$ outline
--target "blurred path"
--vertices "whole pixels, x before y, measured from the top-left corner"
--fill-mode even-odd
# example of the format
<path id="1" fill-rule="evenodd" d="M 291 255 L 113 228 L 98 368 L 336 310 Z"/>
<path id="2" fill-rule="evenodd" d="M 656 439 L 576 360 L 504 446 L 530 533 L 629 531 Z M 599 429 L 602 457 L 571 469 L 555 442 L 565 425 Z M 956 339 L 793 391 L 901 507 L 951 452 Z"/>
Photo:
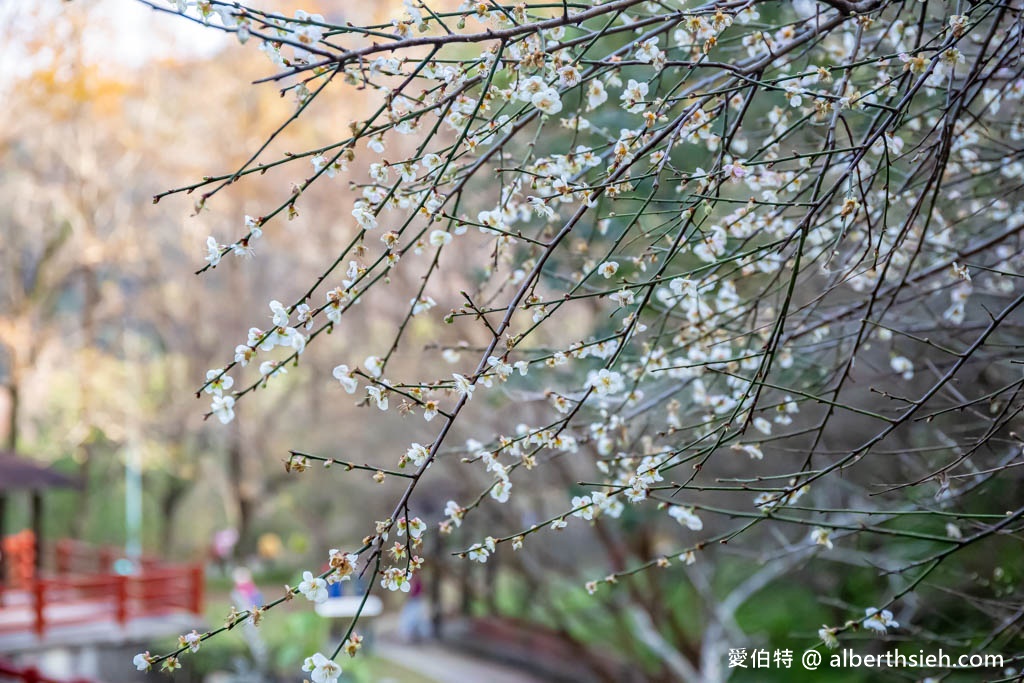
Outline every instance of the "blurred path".
<path id="1" fill-rule="evenodd" d="M 415 671 L 440 683 L 544 683 L 541 679 L 518 671 L 513 667 L 466 655 L 451 649 L 438 642 L 431 642 L 420 644 L 407 644 L 399 642 L 391 634 L 383 635 L 374 643 L 373 654 L 381 658 L 399 664 L 405 668 Z"/>

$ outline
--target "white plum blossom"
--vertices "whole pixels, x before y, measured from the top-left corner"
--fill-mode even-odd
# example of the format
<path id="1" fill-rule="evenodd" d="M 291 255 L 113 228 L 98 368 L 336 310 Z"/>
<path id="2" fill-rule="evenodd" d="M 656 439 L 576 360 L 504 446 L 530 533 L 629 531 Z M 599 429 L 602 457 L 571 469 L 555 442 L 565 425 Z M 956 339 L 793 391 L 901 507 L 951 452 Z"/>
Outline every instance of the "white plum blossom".
<path id="1" fill-rule="evenodd" d="M 772 426 L 771 422 L 763 417 L 757 417 L 753 419 L 752 423 L 755 429 L 766 435 L 770 435 L 772 431 Z"/>
<path id="2" fill-rule="evenodd" d="M 625 385 L 622 375 L 618 372 L 606 369 L 602 369 L 588 374 L 587 384 L 594 389 L 597 395 L 606 395 L 615 394 L 623 390 Z"/>
<path id="3" fill-rule="evenodd" d="M 333 571 L 327 578 L 328 583 L 335 583 L 343 581 L 350 580 L 357 567 L 358 555 L 351 553 L 347 553 L 338 549 L 331 549 L 329 552 L 329 565 Z"/>
<path id="4" fill-rule="evenodd" d="M 759 444 L 748 443 L 746 444 L 736 444 L 732 446 L 733 450 L 747 454 L 751 458 L 757 460 L 763 460 L 764 456 Z"/>
<path id="5" fill-rule="evenodd" d="M 791 107 L 799 107 L 802 103 L 802 90 L 799 86 L 791 85 L 785 88 L 787 95 L 787 101 Z"/>
<path id="6" fill-rule="evenodd" d="M 866 618 L 863 622 L 863 626 L 876 632 L 883 634 L 887 632 L 887 629 L 894 629 L 899 628 L 899 623 L 894 620 L 892 612 L 888 610 L 880 610 L 873 607 L 865 609 Z"/>
<path id="7" fill-rule="evenodd" d="M 367 374 L 374 378 L 379 378 L 383 371 L 383 362 L 381 358 L 371 355 L 364 360 L 364 364 Z"/>
<path id="8" fill-rule="evenodd" d="M 387 389 L 379 386 L 367 386 L 368 397 L 373 400 L 377 408 L 381 411 L 387 411 L 389 406 L 388 392 Z"/>
<path id="9" fill-rule="evenodd" d="M 512 484 L 506 476 L 505 478 L 498 478 L 490 490 L 489 496 L 499 503 L 505 503 L 509 500 L 512 488 Z"/>
<path id="10" fill-rule="evenodd" d="M 314 168 L 314 171 L 318 173 L 322 171 L 328 178 L 332 178 L 336 177 L 337 173 L 346 170 L 346 168 L 342 160 L 338 159 L 331 161 L 324 154 L 319 154 L 312 157 L 310 160 Z"/>
<path id="11" fill-rule="evenodd" d="M 903 356 L 894 356 L 890 361 L 890 366 L 894 372 L 898 373 L 905 380 L 909 380 L 913 378 L 914 374 L 914 367 L 911 360 Z"/>
<path id="12" fill-rule="evenodd" d="M 153 658 L 148 651 L 142 653 L 136 654 L 133 659 L 133 664 L 137 669 L 139 671 L 149 671 L 152 667 L 152 660 Z"/>
<path id="13" fill-rule="evenodd" d="M 409 593 L 413 586 L 410 580 L 412 579 L 410 572 L 399 567 L 390 567 L 381 572 L 381 587 L 393 592 Z"/>
<path id="14" fill-rule="evenodd" d="M 296 316 L 299 324 L 304 326 L 307 330 L 311 328 L 313 324 L 313 314 L 309 305 L 305 303 L 300 303 L 295 309 Z"/>
<path id="15" fill-rule="evenodd" d="M 827 648 L 834 649 L 839 646 L 839 641 L 835 634 L 835 630 L 824 625 L 818 632 L 818 635 Z"/>
<path id="16" fill-rule="evenodd" d="M 430 235 L 429 240 L 432 245 L 439 248 L 445 246 L 453 240 L 451 233 L 440 230 L 433 230 Z"/>
<path id="17" fill-rule="evenodd" d="M 483 227 L 479 228 L 483 232 L 488 232 L 495 234 L 506 229 L 506 226 L 502 212 L 498 209 L 487 211 L 482 211 L 478 213 L 477 220 Z"/>
<path id="18" fill-rule="evenodd" d="M 211 267 L 216 267 L 220 262 L 223 248 L 213 236 L 209 236 L 206 242 L 207 254 L 205 259 Z"/>
<path id="19" fill-rule="evenodd" d="M 620 306 L 628 306 L 635 302 L 635 295 L 633 290 L 624 288 L 609 295 L 609 299 L 613 301 Z"/>
<path id="20" fill-rule="evenodd" d="M 572 498 L 571 504 L 574 509 L 573 516 L 579 517 L 585 520 L 593 520 L 597 509 L 592 503 L 591 496 L 576 496 Z"/>
<path id="21" fill-rule="evenodd" d="M 459 394 L 468 400 L 472 399 L 475 387 L 471 381 L 461 374 L 453 373 L 452 376 L 455 383 L 455 387 Z"/>
<path id="22" fill-rule="evenodd" d="M 500 379 L 505 380 L 512 374 L 514 367 L 501 359 L 494 356 L 489 356 L 487 360 L 488 365 L 493 369 L 495 373 Z"/>
<path id="23" fill-rule="evenodd" d="M 555 212 L 553 208 L 548 205 L 544 199 L 534 196 L 530 196 L 527 201 L 532 210 L 538 215 L 546 219 L 550 219 L 555 216 Z"/>
<path id="24" fill-rule="evenodd" d="M 235 416 L 234 408 L 235 402 L 235 397 L 229 396 L 215 395 L 212 400 L 210 411 L 220 420 L 221 424 L 227 424 L 233 420 Z"/>
<path id="25" fill-rule="evenodd" d="M 426 296 L 422 296 L 418 298 L 410 300 L 410 304 L 412 307 L 411 315 L 415 316 L 427 311 L 428 311 L 437 305 L 436 301 L 432 297 Z"/>
<path id="26" fill-rule="evenodd" d="M 361 227 L 366 230 L 370 230 L 374 229 L 379 225 L 376 217 L 365 202 L 360 201 L 355 203 L 355 206 L 351 213 Z"/>
<path id="27" fill-rule="evenodd" d="M 401 536 L 407 530 L 411 538 L 416 539 L 420 539 L 427 528 L 427 524 L 418 517 L 412 519 L 407 521 L 403 518 L 399 519 L 397 524 L 398 528 L 398 535 Z"/>
<path id="28" fill-rule="evenodd" d="M 649 63 L 657 61 L 664 58 L 664 53 L 658 47 L 658 38 L 654 37 L 640 43 L 636 50 L 636 56 L 639 61 Z"/>
<path id="29" fill-rule="evenodd" d="M 272 300 L 269 304 L 272 314 L 272 322 L 275 327 L 287 327 L 289 323 L 289 314 L 283 305 L 278 300 Z"/>
<path id="30" fill-rule="evenodd" d="M 820 527 L 815 527 L 810 534 L 811 541 L 815 544 L 823 546 L 830 550 L 834 547 L 830 537 L 830 531 Z"/>
<path id="31" fill-rule="evenodd" d="M 581 80 L 581 74 L 579 69 L 575 64 L 570 64 L 558 70 L 559 80 L 559 85 L 566 88 L 575 86 L 579 84 Z"/>
<path id="32" fill-rule="evenodd" d="M 338 380 L 341 385 L 348 394 L 353 394 L 358 388 L 358 382 L 354 375 L 347 365 L 342 364 L 335 367 L 332 372 L 333 377 Z"/>
<path id="33" fill-rule="evenodd" d="M 698 531 L 703 529 L 703 521 L 694 513 L 694 508 L 675 505 L 669 507 L 668 514 L 675 519 L 680 524 L 694 531 Z"/>
<path id="34" fill-rule="evenodd" d="M 194 629 L 190 632 L 179 637 L 179 646 L 188 648 L 190 652 L 195 653 L 199 651 L 203 637 Z"/>
<path id="35" fill-rule="evenodd" d="M 649 91 L 649 87 L 647 83 L 630 79 L 627 84 L 621 95 L 622 105 L 625 110 L 631 113 L 638 113 L 643 112 L 646 108 L 645 100 Z"/>
<path id="36" fill-rule="evenodd" d="M 418 468 L 422 466 L 427 460 L 429 456 L 429 449 L 426 447 L 418 443 L 412 443 L 406 452 L 406 457 Z"/>
<path id="37" fill-rule="evenodd" d="M 490 553 L 488 549 L 481 544 L 477 543 L 470 547 L 467 552 L 467 556 L 471 560 L 482 563 L 486 563 Z"/>
<path id="38" fill-rule="evenodd" d="M 441 157 L 435 153 L 426 153 L 422 159 L 422 164 L 427 171 L 432 171 L 442 166 L 443 162 Z"/>
<path id="39" fill-rule="evenodd" d="M 606 279 L 611 278 L 619 270 L 619 264 L 614 261 L 607 261 L 598 266 L 598 273 Z"/>
<path id="40" fill-rule="evenodd" d="M 244 367 L 254 358 L 256 351 L 248 345 L 237 345 L 235 349 L 234 361 Z"/>
<path id="41" fill-rule="evenodd" d="M 265 361 L 260 364 L 259 371 L 261 375 L 267 380 L 274 376 L 287 374 L 287 369 L 285 364 L 279 361 Z"/>
<path id="42" fill-rule="evenodd" d="M 495 540 L 488 536 L 483 543 L 477 543 L 471 546 L 467 551 L 467 555 L 470 560 L 482 563 L 486 563 L 490 555 L 495 551 L 496 545 Z"/>
<path id="43" fill-rule="evenodd" d="M 587 111 L 591 111 L 597 108 L 605 102 L 608 98 L 608 94 L 602 82 L 597 79 L 592 79 L 587 88 Z"/>
<path id="44" fill-rule="evenodd" d="M 320 603 L 325 602 L 328 598 L 327 582 L 325 579 L 315 576 L 310 571 L 303 571 L 303 581 L 299 584 L 298 589 L 301 594 L 309 600 L 315 603 Z"/>
<path id="45" fill-rule="evenodd" d="M 204 392 L 221 396 L 225 391 L 230 390 L 234 382 L 233 378 L 225 373 L 223 369 L 211 369 L 206 373 L 207 383 Z"/>
<path id="46" fill-rule="evenodd" d="M 760 18 L 760 15 L 755 5 L 744 7 L 737 15 L 737 20 L 742 24 L 747 24 Z"/>
<path id="47" fill-rule="evenodd" d="M 302 668 L 303 671 L 310 673 L 310 679 L 312 683 L 337 683 L 342 673 L 342 668 L 332 660 L 329 659 L 321 653 L 317 652 L 306 659 Z"/>
<path id="48" fill-rule="evenodd" d="M 300 354 L 304 351 L 306 342 L 306 337 L 295 328 L 291 327 L 274 326 L 260 345 L 261 350 L 268 351 L 278 346 L 291 348 Z"/>
<path id="49" fill-rule="evenodd" d="M 542 112 L 549 115 L 553 115 L 559 113 L 562 109 L 562 103 L 557 90 L 550 88 L 538 92 L 533 95 L 531 99 L 531 103 Z"/>
<path id="50" fill-rule="evenodd" d="M 447 501 L 444 513 L 455 526 L 460 527 L 466 511 L 453 500 Z"/>

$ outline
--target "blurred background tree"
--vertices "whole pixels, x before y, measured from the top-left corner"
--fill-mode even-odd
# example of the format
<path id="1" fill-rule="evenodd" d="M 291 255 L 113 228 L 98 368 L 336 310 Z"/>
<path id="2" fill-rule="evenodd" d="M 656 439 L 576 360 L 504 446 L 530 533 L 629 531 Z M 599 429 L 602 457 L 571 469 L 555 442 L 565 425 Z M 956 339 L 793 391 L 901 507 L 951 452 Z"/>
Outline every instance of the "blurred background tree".
<path id="1" fill-rule="evenodd" d="M 433 3 L 313 4 L 274 6 L 278 14 L 216 3 L 227 19 L 185 3 L 197 23 L 104 2 L 3 10 L 5 110 L 0 115 L 0 367 L 5 396 L 4 443 L 81 474 L 88 485 L 63 497 L 53 530 L 97 541 L 122 542 L 124 460 L 134 448 L 145 463 L 145 547 L 172 557 L 203 556 L 220 528 L 237 530 L 236 560 L 266 564 L 266 581 L 295 585 L 300 569 L 324 569 L 327 548 L 360 549 L 374 591 L 398 515 L 428 521 L 427 567 L 439 572 L 444 609 L 561 642 L 601 681 L 791 680 L 786 671 L 734 671 L 727 666 L 730 647 L 812 647 L 836 635 L 865 651 L 893 647 L 1015 652 L 1022 615 L 1019 476 L 1021 184 L 1019 27 L 1010 8 L 990 3 L 737 3 L 686 8 L 622 0 L 609 6 Z M 280 300 L 309 347 L 262 391 L 261 351 L 248 369 L 228 365 L 249 328 L 271 329 L 269 301 Z M 187 397 L 225 365 L 233 376 L 236 418 L 224 427 Z M 292 613 L 274 642 L 283 669 L 300 661 L 322 635 Z M 325 324 L 324 293 L 342 283 L 361 305 L 345 305 L 344 324 Z M 864 611 L 890 608 L 901 626 L 876 639 Z M 430 456 L 376 482 L 375 469 L 393 472 L 411 443 L 425 444 Z M 244 48 L 214 31 L 242 18 L 253 34 Z M 341 363 L 362 388 L 352 401 L 331 375 Z M 472 40 L 418 45 L 416 37 L 485 31 Z M 564 12 L 590 12 L 588 21 L 531 30 Z M 461 399 L 453 371 L 478 382 L 472 402 Z M 315 310 L 313 331 L 295 323 L 300 301 Z M 377 410 L 366 386 L 390 392 L 390 411 Z M 253 261 L 233 256 L 256 225 Z M 515 484 L 509 503 L 499 500 L 497 470 Z M 452 168 L 439 177 L 427 174 L 429 151 Z M 352 461 L 320 474 L 321 462 L 295 453 Z M 216 260 L 202 248 L 207 235 L 217 236 Z M 383 358 L 383 385 L 368 356 Z M 391 56 L 382 43 L 410 40 Z M 615 388 L 600 391 L 599 369 Z"/>

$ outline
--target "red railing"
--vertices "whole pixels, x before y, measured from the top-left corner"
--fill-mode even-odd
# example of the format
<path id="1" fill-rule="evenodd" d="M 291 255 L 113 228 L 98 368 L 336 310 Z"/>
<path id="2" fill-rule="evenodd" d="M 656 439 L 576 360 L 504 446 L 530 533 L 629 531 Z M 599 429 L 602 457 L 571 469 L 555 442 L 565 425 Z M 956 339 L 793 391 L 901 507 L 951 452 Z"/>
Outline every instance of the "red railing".
<path id="1" fill-rule="evenodd" d="M 50 678 L 43 675 L 34 667 L 26 667 L 20 668 L 8 662 L 0 660 L 0 675 L 7 677 L 13 677 L 13 681 L 20 681 L 23 683 L 92 683 L 88 679 L 80 678 L 73 679 L 65 682 Z"/>
<path id="2" fill-rule="evenodd" d="M 124 556 L 124 550 L 116 546 L 99 546 L 72 539 L 61 539 L 54 545 L 54 569 L 59 574 L 75 573 L 80 574 L 105 573 L 111 571 L 114 561 Z M 143 556 L 137 560 L 142 569 L 146 569 L 161 566 L 160 560 L 147 556 Z"/>
<path id="3" fill-rule="evenodd" d="M 203 608 L 204 574 L 201 564 L 163 565 L 150 558 L 141 561 L 135 573 L 127 575 L 112 573 L 112 563 L 120 554 L 113 549 L 89 546 L 80 542 L 64 540 L 58 543 L 55 549 L 56 574 L 36 575 L 16 586 L 21 590 L 6 591 L 0 604 L 0 633 L 32 631 L 41 637 L 51 628 L 109 621 L 124 625 L 132 619 L 178 612 L 201 614 Z"/>

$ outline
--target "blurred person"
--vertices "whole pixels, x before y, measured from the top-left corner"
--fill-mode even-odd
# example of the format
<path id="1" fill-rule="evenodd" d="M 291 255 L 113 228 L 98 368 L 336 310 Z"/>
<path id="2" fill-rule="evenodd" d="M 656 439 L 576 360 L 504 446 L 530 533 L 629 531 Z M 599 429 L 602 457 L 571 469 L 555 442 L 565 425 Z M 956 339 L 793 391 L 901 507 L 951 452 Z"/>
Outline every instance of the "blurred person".
<path id="1" fill-rule="evenodd" d="M 241 609 L 248 609 L 261 606 L 263 603 L 262 595 L 252 578 L 251 571 L 244 567 L 236 567 L 232 573 L 234 585 L 231 595 L 232 601 L 238 605 Z"/>
<path id="2" fill-rule="evenodd" d="M 215 531 L 211 543 L 211 553 L 215 563 L 223 575 L 227 577 L 227 569 L 229 562 L 233 556 L 234 550 L 239 538 L 237 530 L 230 528 Z"/>
<path id="3" fill-rule="evenodd" d="M 400 613 L 398 629 L 399 635 L 404 641 L 414 643 L 424 641 L 432 635 L 428 607 L 423 592 L 423 583 L 418 573 L 412 576 L 409 596 Z"/>
<path id="4" fill-rule="evenodd" d="M 245 567 L 236 567 L 232 573 L 234 585 L 231 594 L 231 599 L 236 608 L 243 610 L 247 610 L 263 606 L 263 597 L 258 587 L 254 582 L 251 571 Z M 247 619 L 244 624 L 243 634 L 252 654 L 253 660 L 259 672 L 266 672 L 269 660 L 268 649 L 258 628 L 251 619 Z"/>

